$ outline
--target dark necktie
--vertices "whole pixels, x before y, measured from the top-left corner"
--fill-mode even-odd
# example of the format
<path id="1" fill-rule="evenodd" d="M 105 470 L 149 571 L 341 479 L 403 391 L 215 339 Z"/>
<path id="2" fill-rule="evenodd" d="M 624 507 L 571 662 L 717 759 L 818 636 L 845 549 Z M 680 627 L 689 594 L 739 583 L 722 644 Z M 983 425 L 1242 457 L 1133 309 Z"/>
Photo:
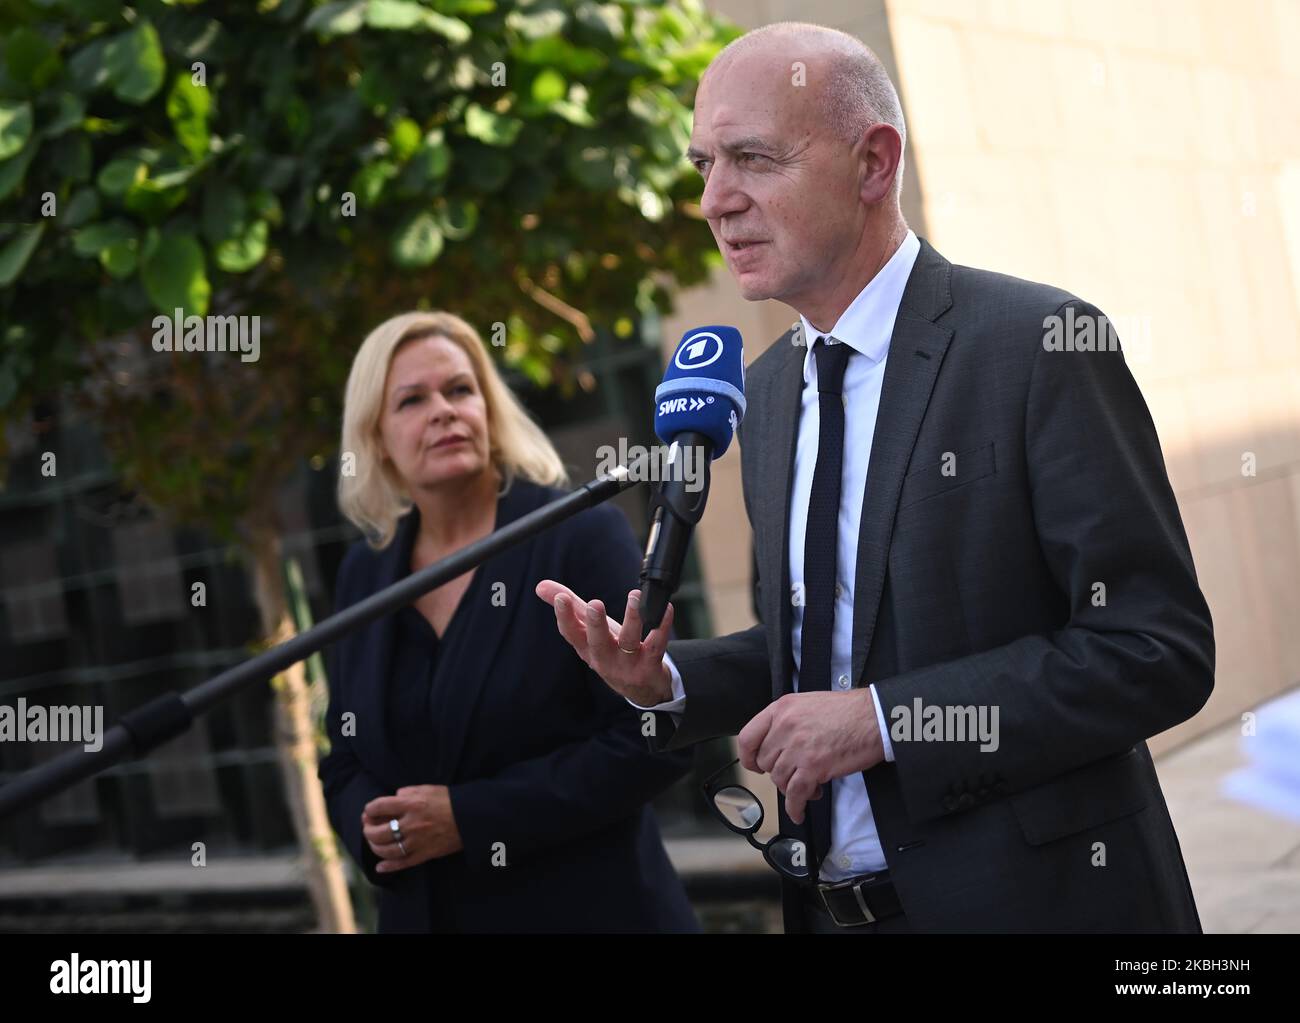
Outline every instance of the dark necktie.
<path id="1" fill-rule="evenodd" d="M 845 414 L 842 392 L 845 369 L 852 350 L 848 345 L 825 338 L 814 349 L 819 397 L 819 433 L 817 453 L 809 504 L 804 553 L 804 610 L 801 634 L 799 692 L 827 691 L 831 689 L 833 623 L 836 598 L 837 529 L 840 504 L 845 424 Z M 811 839 L 813 846 L 810 867 L 818 867 L 831 846 L 831 785 L 823 785 L 821 798 L 807 803 Z"/>

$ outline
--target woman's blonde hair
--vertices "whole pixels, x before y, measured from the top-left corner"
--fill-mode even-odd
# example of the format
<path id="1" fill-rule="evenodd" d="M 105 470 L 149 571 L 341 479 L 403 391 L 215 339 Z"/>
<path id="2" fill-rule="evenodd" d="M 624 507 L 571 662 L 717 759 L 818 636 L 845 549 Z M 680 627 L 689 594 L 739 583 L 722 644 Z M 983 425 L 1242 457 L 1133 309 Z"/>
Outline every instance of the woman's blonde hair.
<path id="1" fill-rule="evenodd" d="M 502 493 L 506 493 L 517 475 L 546 486 L 568 486 L 568 477 L 557 451 L 499 374 L 478 333 L 468 322 L 453 314 L 439 311 L 406 313 L 386 320 L 368 335 L 355 355 L 346 386 L 341 441 L 342 469 L 338 485 L 339 510 L 365 534 L 371 547 L 380 551 L 393 540 L 398 519 L 412 508 L 412 497 L 391 462 L 382 457 L 379 423 L 388 371 L 398 349 L 407 342 L 434 336 L 444 337 L 462 349 L 468 357 L 485 400 L 491 460 L 503 479 Z"/>

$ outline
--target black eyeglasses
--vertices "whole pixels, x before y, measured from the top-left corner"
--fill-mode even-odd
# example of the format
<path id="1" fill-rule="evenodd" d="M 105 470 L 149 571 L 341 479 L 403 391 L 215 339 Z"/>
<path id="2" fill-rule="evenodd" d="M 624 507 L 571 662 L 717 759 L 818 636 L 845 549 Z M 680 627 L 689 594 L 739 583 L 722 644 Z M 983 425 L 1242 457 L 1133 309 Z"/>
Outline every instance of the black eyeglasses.
<path id="1" fill-rule="evenodd" d="M 805 843 L 794 837 L 778 835 L 764 843 L 754 837 L 765 819 L 761 801 L 753 792 L 744 787 L 724 780 L 739 762 L 738 758 L 723 767 L 704 782 L 702 788 L 713 812 L 730 830 L 745 837 L 752 846 L 762 852 L 766 862 L 785 878 L 799 885 L 812 886 L 812 880 Z"/>

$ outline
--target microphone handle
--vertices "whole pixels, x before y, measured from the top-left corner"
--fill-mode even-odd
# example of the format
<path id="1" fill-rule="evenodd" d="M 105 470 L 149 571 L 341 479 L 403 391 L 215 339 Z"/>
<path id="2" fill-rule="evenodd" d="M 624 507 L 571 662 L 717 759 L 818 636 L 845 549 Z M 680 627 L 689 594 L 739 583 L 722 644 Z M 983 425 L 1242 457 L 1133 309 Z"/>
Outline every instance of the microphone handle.
<path id="1" fill-rule="evenodd" d="M 714 445 L 710 437 L 694 432 L 686 432 L 676 436 L 677 459 L 684 459 L 687 449 L 701 448 L 702 484 L 698 490 L 688 490 L 684 474 L 677 470 L 676 461 L 668 463 L 670 478 L 662 482 L 652 500 L 654 507 L 639 583 L 641 595 L 642 640 L 661 623 L 669 601 L 679 584 L 693 528 L 702 515 L 709 491 L 711 458 Z"/>

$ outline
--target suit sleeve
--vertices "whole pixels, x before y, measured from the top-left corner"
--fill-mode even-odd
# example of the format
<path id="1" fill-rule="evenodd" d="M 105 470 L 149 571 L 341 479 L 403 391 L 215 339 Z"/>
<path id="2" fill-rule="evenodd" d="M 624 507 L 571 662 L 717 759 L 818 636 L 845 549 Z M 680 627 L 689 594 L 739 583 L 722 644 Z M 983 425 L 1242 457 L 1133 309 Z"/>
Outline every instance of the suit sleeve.
<path id="1" fill-rule="evenodd" d="M 331 750 L 318 764 L 318 777 L 321 783 L 331 824 L 345 847 L 364 875 L 374 886 L 387 887 L 399 880 L 399 874 L 381 875 L 374 868 L 379 861 L 365 840 L 360 819 L 364 806 L 377 796 L 393 794 L 391 790 L 367 772 L 352 751 L 350 737 L 343 734 L 342 721 L 347 708 L 342 706 L 338 695 L 342 689 L 336 643 L 327 656 L 327 677 L 329 688 L 329 701 L 326 716 L 326 728 Z M 340 569 L 336 592 L 336 613 L 349 603 L 346 576 L 349 561 L 346 557 Z"/>
<path id="2" fill-rule="evenodd" d="M 1132 746 L 1189 718 L 1206 703 L 1214 684 L 1214 642 L 1210 612 L 1199 587 L 1188 543 L 1149 411 L 1120 351 L 1054 352 L 1035 346 L 1026 402 L 1025 457 L 1036 531 L 1042 554 L 1070 609 L 1067 622 L 1051 634 L 1027 635 L 994 649 L 876 681 L 877 692 L 887 710 L 936 702 L 996 711 L 996 749 L 982 750 L 980 741 L 915 742 L 894 734 L 893 750 L 905 802 L 914 820 L 933 819 L 974 804 L 978 792 L 980 800 L 1020 791 Z M 1075 300 L 1060 307 L 1076 306 L 1076 317 L 1102 315 L 1092 306 Z"/>
<path id="3" fill-rule="evenodd" d="M 587 738 L 562 745 L 547 754 L 515 763 L 494 776 L 450 786 L 453 811 L 468 864 L 475 869 L 490 868 L 495 843 L 503 843 L 510 864 L 551 848 L 564 845 L 640 812 L 644 805 L 687 773 L 694 758 L 688 753 L 659 755 L 646 748 L 641 715 L 570 651 L 577 683 L 586 686 L 597 709 L 598 728 Z M 635 587 L 641 558 L 637 543 L 621 510 L 603 505 L 570 535 L 564 556 L 565 583 L 588 600 L 600 598 L 611 616 L 621 619 L 629 590 Z M 539 602 L 536 614 L 546 606 Z"/>
<path id="4" fill-rule="evenodd" d="M 651 738 L 654 749 L 672 751 L 716 737 L 737 735 L 751 719 L 769 703 L 771 698 L 770 672 L 764 626 L 759 624 L 740 632 L 717 638 L 679 641 L 670 645 L 670 653 L 681 677 L 685 703 L 682 713 L 676 716 L 666 712 L 655 712 L 656 728 Z"/>

